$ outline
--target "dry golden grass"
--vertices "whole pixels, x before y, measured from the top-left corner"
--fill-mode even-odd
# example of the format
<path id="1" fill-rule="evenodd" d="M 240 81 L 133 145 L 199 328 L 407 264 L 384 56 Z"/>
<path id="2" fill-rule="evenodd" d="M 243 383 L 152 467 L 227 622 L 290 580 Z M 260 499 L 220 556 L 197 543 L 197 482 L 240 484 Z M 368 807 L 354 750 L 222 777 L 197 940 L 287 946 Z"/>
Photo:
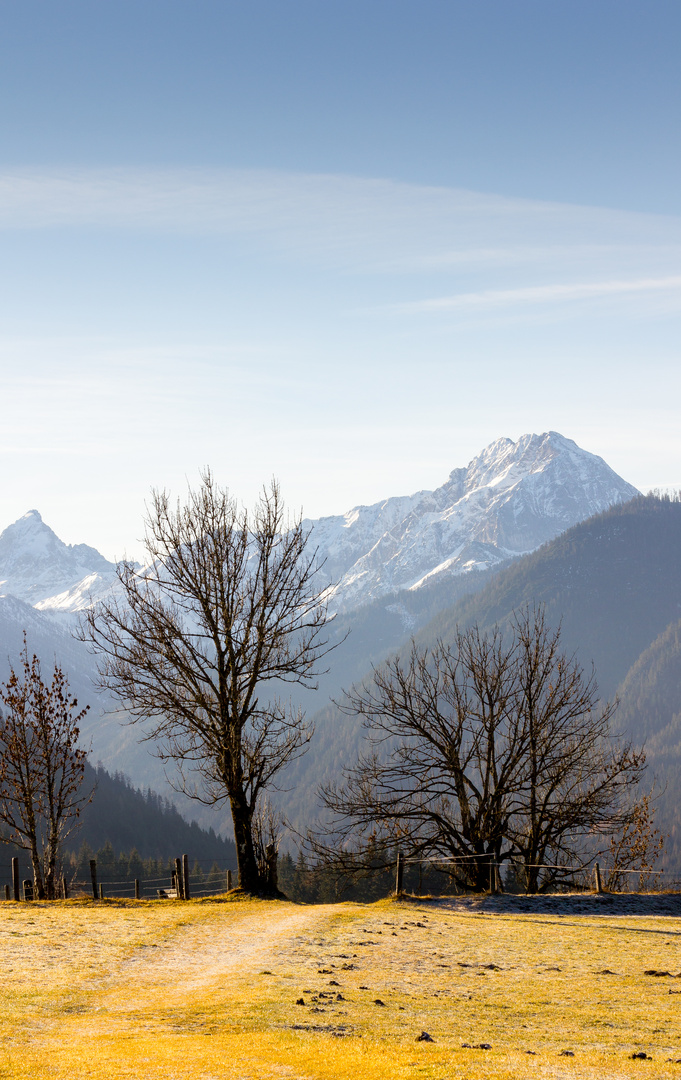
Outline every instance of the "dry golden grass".
<path id="1" fill-rule="evenodd" d="M 422 1077 L 437 1080 L 543 1077 L 597 1078 L 681 1077 L 681 1044 L 681 979 L 645 976 L 646 969 L 680 971 L 681 919 L 670 917 L 515 915 L 455 910 L 423 902 L 390 902 L 313 907 L 250 900 L 237 902 L 114 902 L 71 901 L 51 904 L 0 904 L 0 935 L 3 959 L 0 1078 L 23 1078 L 221 1078 L 309 1078 L 331 1080 Z M 644 1050 L 653 1060 L 633 1060 L 631 1054 Z M 435 1041 L 415 1041 L 424 1029 Z"/>

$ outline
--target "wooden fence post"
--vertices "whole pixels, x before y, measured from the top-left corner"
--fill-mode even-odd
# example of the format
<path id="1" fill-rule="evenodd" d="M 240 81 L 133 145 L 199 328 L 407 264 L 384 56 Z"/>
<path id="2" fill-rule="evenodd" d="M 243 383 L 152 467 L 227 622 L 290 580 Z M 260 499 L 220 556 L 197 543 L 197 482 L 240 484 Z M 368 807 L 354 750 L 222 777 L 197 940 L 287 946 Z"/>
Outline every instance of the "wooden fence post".
<path id="1" fill-rule="evenodd" d="M 62 874 L 61 879 L 61 888 L 63 899 L 68 899 L 68 888 L 66 878 L 64 874 Z"/>
<path id="2" fill-rule="evenodd" d="M 182 868 L 182 861 L 178 856 L 175 860 L 175 867 L 176 889 L 178 899 L 184 899 L 184 888 Z"/>
<path id="3" fill-rule="evenodd" d="M 490 894 L 494 895 L 498 895 L 498 867 L 495 859 L 492 859 L 490 866 Z"/>
<path id="4" fill-rule="evenodd" d="M 183 890 L 183 896 L 185 900 L 190 900 L 189 866 L 188 855 L 184 854 L 182 857 L 182 868 Z"/>
<path id="5" fill-rule="evenodd" d="M 395 891 L 395 895 L 398 897 L 402 895 L 403 891 L 403 882 L 404 860 L 403 852 L 398 851 L 397 855 L 396 868 Z"/>
<path id="6" fill-rule="evenodd" d="M 99 899 L 102 900 L 104 899 L 104 887 L 102 883 L 100 883 L 99 886 Z"/>
<path id="7" fill-rule="evenodd" d="M 601 878 L 600 867 L 598 861 L 595 864 L 595 874 L 596 892 L 599 894 L 603 893 L 602 881 Z"/>
<path id="8" fill-rule="evenodd" d="M 134 898 L 139 901 L 140 898 L 140 880 L 136 878 L 134 880 Z"/>
<path id="9" fill-rule="evenodd" d="M 227 869 L 227 891 L 231 891 L 233 887 L 232 874 L 231 869 Z"/>
<path id="10" fill-rule="evenodd" d="M 99 894 L 97 886 L 97 877 L 96 860 L 89 860 L 91 878 L 93 899 L 96 900 L 99 898 Z"/>
<path id="11" fill-rule="evenodd" d="M 5 886 L 5 900 L 8 901 L 10 900 L 10 887 L 7 883 Z"/>
<path id="12" fill-rule="evenodd" d="M 20 898 L 19 859 L 17 858 L 12 858 L 11 862 L 12 864 L 12 874 L 13 892 L 14 900 L 18 902 Z"/>

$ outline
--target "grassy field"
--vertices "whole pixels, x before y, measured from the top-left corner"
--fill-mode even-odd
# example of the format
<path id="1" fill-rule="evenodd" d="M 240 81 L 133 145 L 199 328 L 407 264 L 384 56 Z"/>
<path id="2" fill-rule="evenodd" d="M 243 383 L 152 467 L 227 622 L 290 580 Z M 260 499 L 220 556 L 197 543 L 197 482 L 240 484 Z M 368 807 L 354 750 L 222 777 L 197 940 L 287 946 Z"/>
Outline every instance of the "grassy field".
<path id="1" fill-rule="evenodd" d="M 666 916 L 576 915 L 540 910 L 532 914 L 512 914 L 412 901 L 314 906 L 237 899 L 224 901 L 163 902 L 70 901 L 47 904 L 0 904 L 0 932 L 3 960 L 0 1074 L 2 1078 L 214 1078 L 311 1078 L 325 1080 L 422 1077 L 434 1080 L 543 1077 L 598 1078 L 681 1076 L 681 977 L 681 918 Z M 652 1060 L 631 1058 L 642 1051 Z M 652 969 L 672 975 L 645 975 Z"/>

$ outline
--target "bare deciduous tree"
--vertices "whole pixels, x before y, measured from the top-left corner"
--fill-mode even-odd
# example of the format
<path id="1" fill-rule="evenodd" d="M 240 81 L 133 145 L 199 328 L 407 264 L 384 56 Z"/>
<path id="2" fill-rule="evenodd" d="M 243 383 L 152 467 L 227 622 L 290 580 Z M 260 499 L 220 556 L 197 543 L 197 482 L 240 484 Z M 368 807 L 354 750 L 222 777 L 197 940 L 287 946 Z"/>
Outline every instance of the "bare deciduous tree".
<path id="1" fill-rule="evenodd" d="M 39 899 L 55 898 L 56 875 L 61 845 L 77 824 L 81 809 L 92 799 L 92 792 L 82 793 L 86 752 L 78 747 L 79 725 L 90 706 L 78 711 L 77 700 L 70 695 L 66 677 L 59 665 L 55 664 L 51 685 L 42 680 L 40 661 L 34 654 L 30 659 L 25 636 L 20 675 L 12 668 L 8 681 L 0 686 L 0 701 L 3 707 L 0 717 L 0 821 L 10 830 L 4 839 L 30 851 L 36 893 Z"/>
<path id="2" fill-rule="evenodd" d="M 129 562 L 120 565 L 120 597 L 103 601 L 88 613 L 81 633 L 100 652 L 100 682 L 125 704 L 133 720 L 149 722 L 148 737 L 159 741 L 161 755 L 179 763 L 182 790 L 207 802 L 229 801 L 237 851 L 240 887 L 253 892 L 268 892 L 268 878 L 259 867 L 252 826 L 261 795 L 290 761 L 303 752 L 313 732 L 300 712 L 291 709 L 276 692 L 282 681 L 314 686 L 318 661 L 330 649 L 323 632 L 326 620 L 324 591 L 319 588 L 315 555 L 307 551 L 308 534 L 299 519 L 286 520 L 278 485 L 273 481 L 249 515 L 205 472 L 199 490 L 190 490 L 186 501 L 172 506 L 166 492 L 153 492 L 145 523 L 148 566 L 142 571 Z M 192 770 L 201 774 L 202 791 L 189 781 Z"/>
<path id="3" fill-rule="evenodd" d="M 595 845 L 597 836 L 615 837 L 627 828 L 637 809 L 629 796 L 641 778 L 645 764 L 645 753 L 614 737 L 611 726 L 617 703 L 607 703 L 599 708 L 598 690 L 593 672 L 588 678 L 575 658 L 566 656 L 560 648 L 560 629 L 549 629 L 543 609 L 528 608 L 516 615 L 513 623 L 514 651 L 514 720 L 525 745 L 525 759 L 514 796 L 514 811 L 510 820 L 509 838 L 517 851 L 527 892 L 536 892 L 542 879 L 544 887 L 575 875 L 574 868 L 601 853 Z"/>
<path id="4" fill-rule="evenodd" d="M 430 652 L 413 647 L 407 661 L 395 657 L 373 672 L 372 680 L 347 694 L 342 709 L 364 718 L 368 749 L 340 784 L 328 786 L 321 792 L 334 842 L 311 837 L 312 848 L 344 870 L 360 869 L 369 850 L 391 857 L 397 843 L 412 857 L 446 860 L 453 877 L 463 886 L 484 889 L 490 882 L 490 864 L 511 859 L 521 866 L 528 891 L 537 891 L 567 876 L 560 867 L 584 864 L 593 835 L 614 835 L 626 827 L 635 809 L 629 797 L 641 776 L 646 758 L 611 733 L 612 704 L 599 708 L 595 678 L 586 678 L 577 662 L 560 652 L 560 630 L 549 631 L 542 610 L 528 609 L 516 617 L 508 643 L 498 630 L 486 636 L 474 628 L 458 635 L 451 646 L 441 642 Z"/>
<path id="5" fill-rule="evenodd" d="M 641 891 L 651 886 L 650 873 L 663 851 L 665 838 L 654 825 L 655 807 L 651 805 L 653 796 L 652 792 L 645 795 L 637 801 L 623 829 L 618 833 L 610 837 L 608 849 L 608 859 L 609 865 L 605 877 L 605 887 L 610 890 L 618 890 L 629 876 L 624 871 L 639 871 L 638 887 Z"/>
<path id="6" fill-rule="evenodd" d="M 512 722 L 510 658 L 504 651 L 499 633 L 488 639 L 473 631 L 458 637 L 454 649 L 438 644 L 432 652 L 421 652 L 414 646 L 406 663 L 397 656 L 375 671 L 371 683 L 352 690 L 343 704 L 343 710 L 364 717 L 370 746 L 342 785 L 326 787 L 322 801 L 332 813 L 340 851 L 351 869 L 355 855 L 347 843 L 354 836 L 361 836 L 359 869 L 364 859 L 363 847 L 368 846 L 375 862 L 380 849 L 390 853 L 398 842 L 413 855 L 463 860 L 456 876 L 478 888 L 489 882 L 489 861 L 506 856 L 510 809 L 509 799 L 524 750 Z"/>

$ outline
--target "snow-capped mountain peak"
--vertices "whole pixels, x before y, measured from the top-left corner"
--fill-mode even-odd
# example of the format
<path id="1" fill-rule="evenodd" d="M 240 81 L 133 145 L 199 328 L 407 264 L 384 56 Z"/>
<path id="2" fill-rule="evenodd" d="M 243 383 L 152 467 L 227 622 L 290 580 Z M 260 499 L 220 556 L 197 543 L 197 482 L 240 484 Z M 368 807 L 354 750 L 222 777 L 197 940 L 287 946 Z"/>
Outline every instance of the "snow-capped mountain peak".
<path id="1" fill-rule="evenodd" d="M 344 515 L 308 522 L 326 572 L 336 583 L 331 594 L 333 608 L 349 610 L 382 595 L 419 587 L 442 574 L 459 574 L 490 567 L 533 550 L 581 520 L 638 494 L 637 490 L 614 473 L 601 458 L 582 450 L 575 442 L 551 430 L 540 435 L 526 434 L 515 441 L 502 437 L 489 445 L 465 467 L 453 470 L 440 488 L 382 501 L 370 506 L 357 506 Z"/>
<path id="2" fill-rule="evenodd" d="M 0 536 L 0 593 L 14 596 L 36 607 L 46 610 L 76 611 L 87 605 L 91 594 L 99 594 L 111 587 L 115 579 L 115 564 L 108 562 L 96 549 L 84 544 L 66 545 L 43 520 L 38 510 L 31 510 L 5 529 Z M 70 600 L 65 603 L 63 594 L 70 594 Z"/>

